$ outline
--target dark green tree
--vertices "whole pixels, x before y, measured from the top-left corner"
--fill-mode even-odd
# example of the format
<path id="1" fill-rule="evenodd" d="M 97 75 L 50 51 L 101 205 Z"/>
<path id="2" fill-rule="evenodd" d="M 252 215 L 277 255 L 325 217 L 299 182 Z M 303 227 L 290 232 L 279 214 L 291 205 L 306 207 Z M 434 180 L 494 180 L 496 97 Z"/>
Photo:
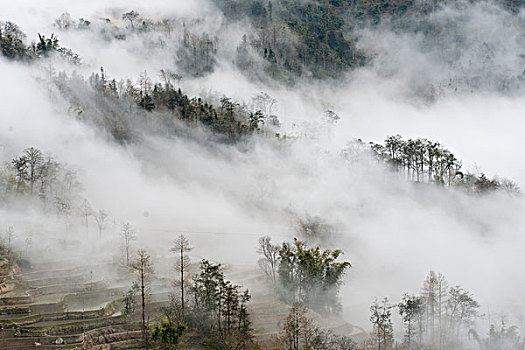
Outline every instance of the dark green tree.
<path id="1" fill-rule="evenodd" d="M 220 348 L 235 349 L 245 349 L 250 348 L 254 345 L 250 316 L 247 308 L 247 304 L 251 298 L 247 290 L 241 292 L 241 287 L 233 284 L 225 279 L 220 264 L 214 264 L 202 259 L 200 273 L 194 276 L 193 285 L 190 290 L 194 298 L 191 314 L 187 317 L 188 324 L 198 330 L 208 347 L 214 344 Z"/>
<path id="2" fill-rule="evenodd" d="M 299 302 L 320 312 L 325 313 L 339 312 L 341 307 L 338 298 L 338 294 L 342 279 L 346 272 L 351 266 L 350 262 L 345 261 L 339 262 L 338 258 L 344 253 L 340 250 L 322 249 L 318 246 L 308 248 L 305 243 L 297 239 L 292 243 L 285 242 L 279 246 L 272 245 L 268 237 L 263 237 L 260 241 L 261 247 L 259 251 L 263 256 L 260 265 L 265 273 L 275 280 L 277 290 L 281 298 L 289 303 Z"/>
<path id="3" fill-rule="evenodd" d="M 46 57 L 50 55 L 50 53 L 57 51 L 59 47 L 59 41 L 57 37 L 53 34 L 48 38 L 44 37 L 46 35 L 38 34 L 39 39 L 37 43 L 33 46 L 33 50 L 36 55 L 38 56 L 42 56 Z"/>
<path id="4" fill-rule="evenodd" d="M 151 339 L 158 349 L 165 350 L 172 349 L 176 349 L 179 343 L 187 330 L 187 326 L 181 323 L 174 323 L 169 320 L 167 321 L 163 321 L 155 325 L 155 326 L 151 334 Z"/>
<path id="5" fill-rule="evenodd" d="M 0 22 L 0 50 L 2 55 L 10 59 L 20 59 L 28 57 L 27 51 L 27 47 L 24 43 L 25 38 L 25 34 L 21 30 L 15 23 L 7 21 L 8 22 Z"/>
<path id="6" fill-rule="evenodd" d="M 422 298 L 414 295 L 409 295 L 405 293 L 403 296 L 402 301 L 397 305 L 398 307 L 399 313 L 402 317 L 405 328 L 405 342 L 407 349 L 412 349 L 413 339 L 416 333 L 419 335 L 419 346 L 421 347 L 422 343 L 423 321 L 424 306 Z"/>

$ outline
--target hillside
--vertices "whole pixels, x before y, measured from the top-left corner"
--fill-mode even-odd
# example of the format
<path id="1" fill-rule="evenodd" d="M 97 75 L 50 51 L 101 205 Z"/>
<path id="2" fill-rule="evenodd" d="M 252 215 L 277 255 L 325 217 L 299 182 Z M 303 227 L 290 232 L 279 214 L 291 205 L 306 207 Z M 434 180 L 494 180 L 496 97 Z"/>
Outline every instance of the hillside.
<path id="1" fill-rule="evenodd" d="M 152 0 L 145 2 L 127 0 L 76 2 L 27 0 L 2 4 L 0 23 L 0 167 L 0 349 L 96 349 L 275 350 L 524 350 L 525 276 L 521 271 L 525 241 L 524 196 L 525 164 L 522 160 L 525 96 L 525 1 L 330 0 Z"/>

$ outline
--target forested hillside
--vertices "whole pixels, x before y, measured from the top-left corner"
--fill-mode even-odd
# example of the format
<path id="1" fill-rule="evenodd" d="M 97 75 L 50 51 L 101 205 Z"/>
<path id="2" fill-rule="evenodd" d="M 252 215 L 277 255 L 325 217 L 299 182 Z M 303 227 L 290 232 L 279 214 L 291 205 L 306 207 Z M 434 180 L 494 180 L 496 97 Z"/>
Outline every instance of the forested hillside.
<path id="1" fill-rule="evenodd" d="M 241 68 L 249 71 L 255 68 L 248 55 L 248 45 L 266 61 L 265 72 L 275 78 L 291 82 L 297 77 L 312 75 L 317 78 L 336 77 L 341 73 L 369 63 L 374 58 L 374 53 L 365 49 L 358 49 L 357 41 L 361 39 L 358 31 L 366 25 L 376 26 L 387 25 L 400 32 L 407 31 L 432 37 L 454 29 L 445 24 L 433 22 L 432 16 L 448 6 L 463 6 L 461 1 L 416 1 L 410 0 L 382 1 L 336 1 L 332 0 L 306 1 L 216 0 L 215 2 L 229 20 L 238 21 L 248 18 L 253 26 L 253 32 L 244 36 L 241 44 L 238 48 L 238 63 Z M 499 5 L 517 14 L 524 5 L 523 1 L 501 1 Z M 365 41 L 360 47 L 369 46 Z"/>
<path id="2" fill-rule="evenodd" d="M 237 67 L 250 77 L 265 80 L 269 78 L 292 85 L 305 78 L 336 78 L 357 68 L 368 65 L 376 65 L 379 58 L 373 41 L 379 39 L 368 35 L 370 27 L 380 31 L 388 30 L 403 36 L 402 40 L 416 40 L 428 54 L 440 55 L 455 74 L 428 82 L 422 93 L 435 95 L 447 90 L 490 88 L 507 91 L 511 86 L 522 84 L 525 67 L 522 61 L 516 71 L 503 70 L 495 64 L 500 48 L 488 38 L 469 40 L 472 33 L 445 18 L 451 14 L 458 21 L 470 22 L 472 14 L 466 11 L 467 4 L 460 1 L 314 1 L 215 0 L 214 4 L 220 9 L 225 17 L 224 27 L 243 26 L 243 33 L 227 55 Z M 197 19 L 166 18 L 155 20 L 142 15 L 136 10 L 122 13 L 120 24 L 107 19 L 104 24 L 83 18 L 75 19 L 65 12 L 56 18 L 55 24 L 57 31 L 98 31 L 108 40 L 125 40 L 137 35 L 141 36 L 153 46 L 165 46 L 170 44 L 155 40 L 159 33 L 177 36 L 176 60 L 180 70 L 174 73 L 178 77 L 207 75 L 213 73 L 223 53 L 225 43 L 215 29 L 200 32 L 202 23 Z M 74 62 L 79 62 L 80 57 L 69 49 L 60 47 L 56 33 L 49 37 L 40 35 L 28 45 L 26 36 L 15 23 L 5 22 L 2 29 L 2 53 L 9 58 L 27 60 L 45 56 L 54 51 Z M 476 12 L 480 11 L 490 16 L 505 16 L 500 20 L 511 21 L 513 16 L 520 22 L 519 12 L 524 4 L 519 1 L 503 1 L 491 3 L 476 1 L 469 3 Z"/>
<path id="3" fill-rule="evenodd" d="M 70 4 L 52 0 L 46 5 L 31 0 L 18 4 L 6 4 L 0 19 L 0 97 L 0 349 L 253 349 L 326 350 L 525 349 L 523 316 L 525 312 L 522 247 L 525 243 L 524 200 L 520 187 L 525 179 L 525 166 L 521 160 L 525 77 L 525 1 L 357 0 L 216 0 L 132 2 L 123 0 Z"/>

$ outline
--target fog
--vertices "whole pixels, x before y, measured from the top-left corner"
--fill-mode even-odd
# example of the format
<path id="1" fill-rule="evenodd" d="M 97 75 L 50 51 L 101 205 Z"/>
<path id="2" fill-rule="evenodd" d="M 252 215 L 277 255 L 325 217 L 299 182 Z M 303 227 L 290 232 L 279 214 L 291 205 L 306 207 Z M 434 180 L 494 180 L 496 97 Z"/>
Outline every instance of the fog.
<path id="1" fill-rule="evenodd" d="M 395 23 L 359 30 L 359 46 L 375 55 L 371 64 L 348 73 L 336 81 L 300 81 L 293 87 L 251 79 L 231 64 L 234 51 L 247 29 L 242 23 L 228 25 L 214 6 L 204 1 L 121 1 L 92 1 L 82 4 L 53 0 L 43 5 L 35 1 L 25 0 L 3 7 L 1 19 L 16 22 L 31 40 L 39 33 L 58 33 L 61 45 L 72 49 L 83 58 L 80 67 L 50 58 L 37 64 L 15 63 L 0 57 L 0 99 L 0 161 L 8 161 L 32 145 L 79 170 L 82 194 L 96 208 L 106 208 L 115 222 L 106 231 L 103 243 L 86 242 L 80 228 L 73 232 L 81 243 L 74 254 L 93 253 L 109 258 L 120 255 L 119 222 L 128 221 L 136 227 L 139 240 L 132 245 L 149 249 L 159 260 L 170 255 L 166 248 L 178 233 L 185 233 L 194 247 L 193 262 L 204 257 L 235 266 L 257 266 L 257 238 L 269 234 L 277 243 L 295 237 L 294 215 L 320 216 L 339 230 L 328 246 L 343 249 L 352 266 L 342 287 L 343 319 L 369 330 L 369 307 L 374 298 L 386 296 L 396 302 L 404 292 L 417 293 L 427 272 L 431 269 L 444 273 L 451 285 L 459 284 L 474 293 L 484 311 L 510 315 L 516 324 L 524 308 L 522 297 L 525 280 L 521 268 L 525 262 L 521 249 L 525 243 L 524 198 L 503 194 L 473 195 L 453 189 L 412 184 L 365 156 L 348 160 L 340 154 L 354 140 L 381 142 L 386 136 L 399 133 L 407 138 L 423 137 L 441 142 L 465 163 L 463 168 L 511 178 L 521 185 L 525 184 L 525 165 L 520 154 L 525 147 L 523 115 L 525 103 L 519 78 L 525 67 L 520 51 L 524 40 L 523 14 L 512 15 L 490 3 L 446 7 L 428 21 L 453 21 L 461 35 L 461 46 L 451 46 L 455 36 L 444 34 L 437 43 L 407 30 L 394 30 Z M 105 17 L 122 26 L 121 13 L 134 9 L 149 18 L 204 18 L 204 22 L 187 25 L 198 33 L 206 31 L 220 39 L 215 71 L 201 78 L 183 77 L 180 88 L 191 96 L 207 96 L 212 100 L 224 95 L 248 104 L 262 90 L 277 100 L 274 112 L 283 123 L 278 132 L 291 138 L 284 143 L 267 134 L 255 137 L 243 148 L 205 142 L 203 134 L 190 138 L 168 138 L 144 132 L 139 142 L 122 146 L 111 140 L 106 133 L 72 117 L 69 104 L 50 83 L 50 70 L 76 72 L 86 77 L 103 66 L 110 78 L 135 80 L 145 69 L 155 81 L 161 68 L 176 71 L 177 27 L 169 37 L 161 33 L 131 35 L 123 41 L 101 39 L 99 31 L 59 31 L 52 22 L 66 10 L 75 18 L 90 18 L 95 29 L 103 26 Z M 61 230 L 54 217 L 46 217 L 33 208 L 0 209 L 0 229 L 12 225 L 19 231 L 19 245 L 31 225 L 38 225 L 43 238 L 37 243 L 52 250 L 54 246 L 45 240 Z M 322 116 L 328 107 L 342 118 L 335 124 L 327 123 Z M 478 52 L 484 42 L 493 53 L 488 64 Z M 43 253 L 35 242 L 30 250 L 35 259 Z M 487 83 L 474 85 L 465 82 L 474 77 Z M 158 39 L 167 45 L 150 45 Z M 501 80 L 509 81 L 504 89 L 499 85 Z M 97 235 L 93 224 L 90 235 Z"/>

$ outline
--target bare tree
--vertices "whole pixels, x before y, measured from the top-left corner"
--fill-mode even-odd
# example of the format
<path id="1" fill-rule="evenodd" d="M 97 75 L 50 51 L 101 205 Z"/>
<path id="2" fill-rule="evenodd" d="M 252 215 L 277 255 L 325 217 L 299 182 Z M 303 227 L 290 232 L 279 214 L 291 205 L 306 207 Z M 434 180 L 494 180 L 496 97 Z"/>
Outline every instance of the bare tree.
<path id="1" fill-rule="evenodd" d="M 105 222 L 107 219 L 109 215 L 104 209 L 101 209 L 97 212 L 93 214 L 95 221 L 96 221 L 99 232 L 99 238 L 101 238 L 102 231 L 104 230 L 105 226 Z"/>
<path id="2" fill-rule="evenodd" d="M 64 232 L 67 233 L 69 229 L 70 221 L 69 223 L 69 218 L 72 212 L 72 206 L 69 199 L 68 199 L 64 197 L 56 196 L 55 199 L 55 205 L 56 213 L 58 217 L 62 217 L 64 221 Z"/>
<path id="3" fill-rule="evenodd" d="M 264 236 L 259 239 L 259 248 L 258 253 L 262 254 L 263 258 L 259 259 L 259 265 L 266 275 L 271 278 L 275 287 L 277 280 L 277 272 L 279 261 L 279 255 L 280 245 L 272 245 L 270 236 Z"/>
<path id="4" fill-rule="evenodd" d="M 185 285 L 185 272 L 191 265 L 189 257 L 185 254 L 194 248 L 190 247 L 188 239 L 181 233 L 178 238 L 174 241 L 174 245 L 169 250 L 174 253 L 179 255 L 179 258 L 176 263 L 176 268 L 180 275 L 178 282 L 180 286 L 181 298 L 180 297 L 181 305 L 181 318 L 184 323 L 185 303 L 184 295 Z"/>
<path id="5" fill-rule="evenodd" d="M 252 102 L 255 109 L 255 110 L 259 110 L 263 111 L 265 115 L 271 115 L 273 112 L 274 107 L 277 103 L 277 100 L 271 97 L 271 96 L 264 92 L 261 92 L 253 97 L 252 98 Z"/>
<path id="6" fill-rule="evenodd" d="M 131 242 L 137 239 L 135 232 L 130 223 L 127 222 L 122 225 L 121 234 L 121 236 L 124 242 L 124 246 L 126 257 L 126 266 L 130 266 L 130 256 Z"/>
<path id="7" fill-rule="evenodd" d="M 88 237 L 89 231 L 89 217 L 93 214 L 93 210 L 88 200 L 84 199 L 81 204 L 79 208 L 79 212 L 80 214 L 84 219 L 84 224 L 86 228 L 86 237 Z"/>
<path id="8" fill-rule="evenodd" d="M 147 343 L 148 339 L 147 334 L 147 329 L 145 313 L 146 305 L 146 300 L 150 293 L 150 278 L 153 271 L 153 267 L 151 262 L 150 257 L 144 249 L 138 249 L 138 256 L 131 266 L 135 272 L 137 276 L 137 284 L 140 289 L 141 297 L 142 319 L 142 329 L 144 345 L 147 347 Z"/>
<path id="9" fill-rule="evenodd" d="M 138 19 L 139 15 L 139 13 L 134 10 L 130 10 L 132 11 L 125 13 L 122 15 L 122 19 L 127 20 L 130 22 L 131 28 L 134 32 L 134 22 Z"/>

